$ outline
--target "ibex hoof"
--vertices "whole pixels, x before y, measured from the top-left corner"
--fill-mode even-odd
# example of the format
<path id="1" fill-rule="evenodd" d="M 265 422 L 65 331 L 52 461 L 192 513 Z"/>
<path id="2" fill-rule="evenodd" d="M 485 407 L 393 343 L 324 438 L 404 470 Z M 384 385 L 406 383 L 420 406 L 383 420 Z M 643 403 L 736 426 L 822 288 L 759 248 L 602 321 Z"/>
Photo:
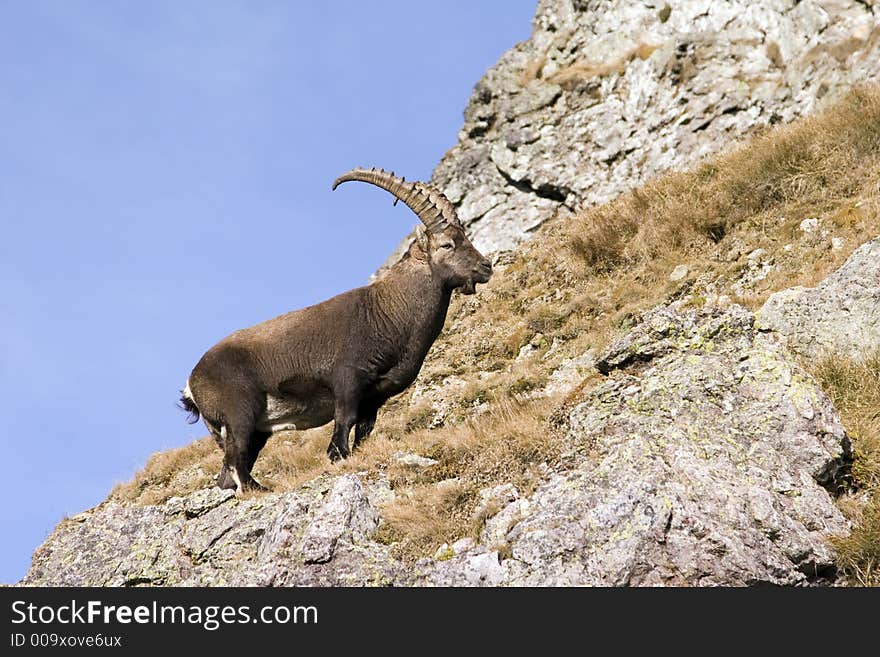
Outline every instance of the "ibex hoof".
<path id="1" fill-rule="evenodd" d="M 242 488 L 242 492 L 267 492 L 270 490 L 258 482 L 251 478 L 248 482 L 244 482 Z"/>
<path id="2" fill-rule="evenodd" d="M 217 478 L 216 483 L 216 487 L 223 489 L 236 489 L 237 486 L 229 470 L 224 466 Z"/>
<path id="3" fill-rule="evenodd" d="M 328 456 L 331 462 L 336 462 L 343 459 L 347 458 L 349 456 L 349 452 L 347 449 L 343 451 L 338 448 L 334 443 L 331 443 L 327 450 Z"/>

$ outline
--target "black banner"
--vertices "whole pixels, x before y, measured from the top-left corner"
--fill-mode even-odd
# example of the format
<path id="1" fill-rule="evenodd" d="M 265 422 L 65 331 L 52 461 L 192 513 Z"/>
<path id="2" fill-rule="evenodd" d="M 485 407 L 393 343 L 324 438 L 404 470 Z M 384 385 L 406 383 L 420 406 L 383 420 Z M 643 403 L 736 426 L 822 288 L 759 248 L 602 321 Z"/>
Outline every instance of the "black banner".
<path id="1" fill-rule="evenodd" d="M 699 641 L 730 643 L 761 635 L 763 646 L 783 637 L 788 648 L 800 638 L 815 648 L 825 639 L 833 643 L 842 640 L 861 614 L 870 619 L 879 596 L 874 591 L 847 589 L 666 589 L 427 589 L 87 588 L 0 588 L 3 624 L 0 654 L 9 655 L 35 651 L 125 654 L 135 648 L 161 649 L 188 646 L 220 651 L 285 645 L 284 655 L 308 646 L 345 647 L 386 651 L 375 642 L 392 646 L 414 636 L 428 645 L 461 643 L 470 653 L 475 641 L 495 646 L 518 644 L 526 638 L 577 642 L 582 649 L 592 653 L 597 642 L 613 641 L 658 648 L 670 640 L 709 647 Z M 821 618 L 821 625 L 811 626 L 810 619 Z M 821 637 L 813 634 L 821 626 Z"/>

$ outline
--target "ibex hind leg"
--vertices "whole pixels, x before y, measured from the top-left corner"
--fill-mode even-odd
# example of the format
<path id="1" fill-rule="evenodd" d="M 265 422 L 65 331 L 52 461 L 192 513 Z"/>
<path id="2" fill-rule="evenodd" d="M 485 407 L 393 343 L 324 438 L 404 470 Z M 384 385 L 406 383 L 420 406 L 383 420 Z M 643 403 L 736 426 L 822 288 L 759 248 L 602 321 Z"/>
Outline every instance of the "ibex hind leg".
<path id="1" fill-rule="evenodd" d="M 225 453 L 226 438 L 227 432 L 221 421 L 217 420 L 211 420 L 203 416 L 203 421 L 220 449 Z M 216 487 L 223 489 L 236 489 L 236 484 L 227 465 L 225 457 L 219 474 L 216 480 Z"/>
<path id="2" fill-rule="evenodd" d="M 266 490 L 252 476 L 250 471 L 259 450 L 265 442 L 264 434 L 255 431 L 253 419 L 241 417 L 233 421 L 226 422 L 221 428 L 224 450 L 224 461 L 218 482 L 219 486 L 224 487 L 235 488 L 237 493 L 253 490 Z M 230 478 L 233 486 L 228 486 Z"/>

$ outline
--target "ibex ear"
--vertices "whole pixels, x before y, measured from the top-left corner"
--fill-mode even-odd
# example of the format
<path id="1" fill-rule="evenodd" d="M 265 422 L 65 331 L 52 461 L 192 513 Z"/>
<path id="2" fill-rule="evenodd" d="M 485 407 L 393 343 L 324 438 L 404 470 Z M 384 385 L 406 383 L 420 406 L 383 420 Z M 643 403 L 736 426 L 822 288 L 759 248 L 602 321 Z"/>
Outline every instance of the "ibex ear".
<path id="1" fill-rule="evenodd" d="M 427 254 L 429 245 L 429 241 L 427 233 L 421 225 L 417 225 L 415 229 L 416 231 L 416 242 Z"/>

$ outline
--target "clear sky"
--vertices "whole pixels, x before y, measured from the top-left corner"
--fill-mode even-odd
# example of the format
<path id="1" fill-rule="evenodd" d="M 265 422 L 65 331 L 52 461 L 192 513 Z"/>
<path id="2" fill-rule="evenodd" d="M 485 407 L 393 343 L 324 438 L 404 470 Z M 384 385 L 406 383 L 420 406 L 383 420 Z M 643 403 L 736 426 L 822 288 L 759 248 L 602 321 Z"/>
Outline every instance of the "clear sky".
<path id="1" fill-rule="evenodd" d="M 454 144 L 473 85 L 507 48 L 528 37 L 536 0 L 498 0 L 278 2 L 168 0 L 145 2 L 32 0 L 0 4 L 0 443 L 3 455 L 0 482 L 0 582 L 17 582 L 29 566 L 31 554 L 64 515 L 73 515 L 103 500 L 115 483 L 129 479 L 153 452 L 184 444 L 206 433 L 202 425 L 188 425 L 175 403 L 190 371 L 205 350 L 228 333 L 364 283 L 418 219 L 382 191 L 362 185 L 329 190 L 334 177 L 354 166 L 385 166 L 410 179 L 427 179 L 444 152 Z"/>

